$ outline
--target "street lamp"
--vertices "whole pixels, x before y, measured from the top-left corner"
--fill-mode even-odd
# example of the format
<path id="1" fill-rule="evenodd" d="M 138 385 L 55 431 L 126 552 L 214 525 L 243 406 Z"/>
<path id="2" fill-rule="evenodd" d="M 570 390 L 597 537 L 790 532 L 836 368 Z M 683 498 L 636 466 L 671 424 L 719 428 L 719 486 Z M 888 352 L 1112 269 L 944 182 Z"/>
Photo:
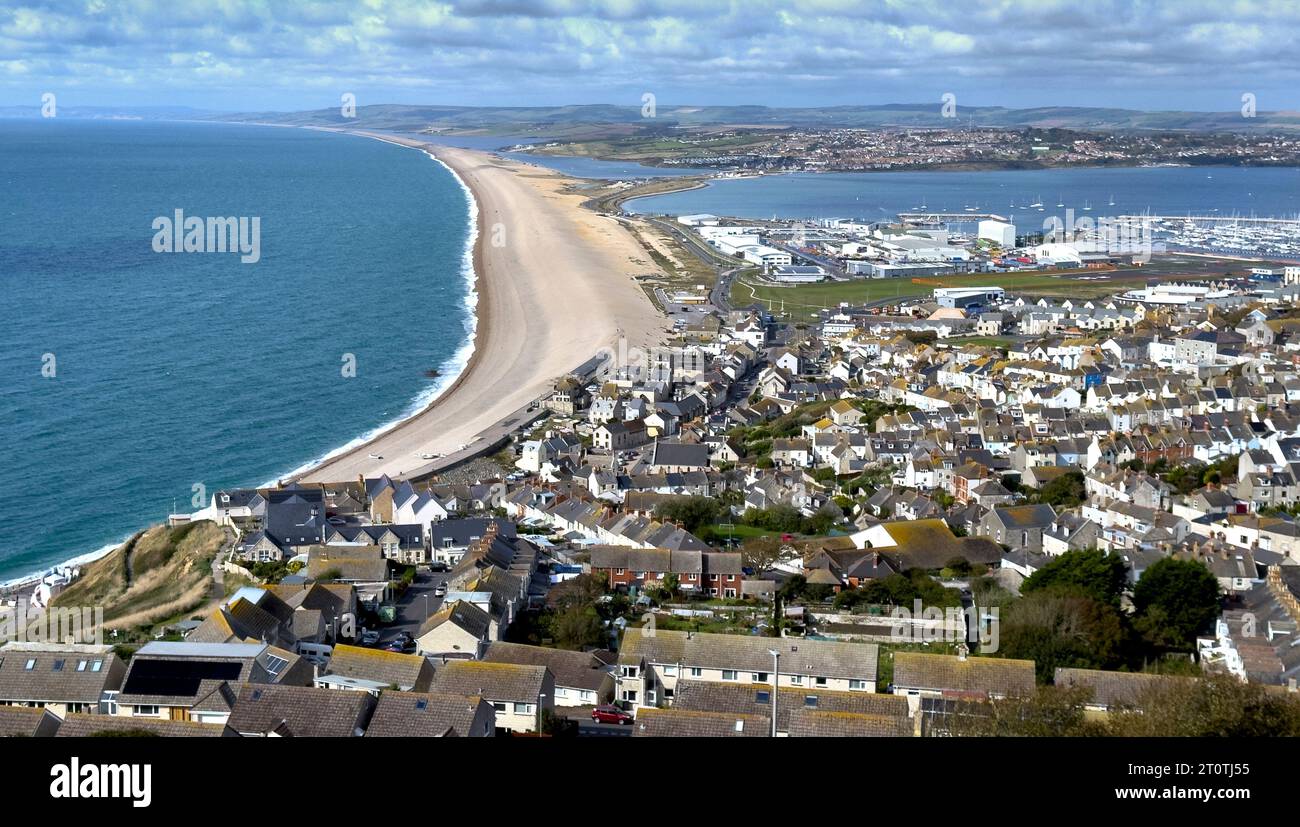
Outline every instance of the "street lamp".
<path id="1" fill-rule="evenodd" d="M 779 660 L 780 654 L 778 650 L 773 649 L 769 649 L 768 652 L 773 658 L 773 688 L 771 698 L 771 737 L 775 738 L 777 735 L 777 724 L 779 681 Z"/>

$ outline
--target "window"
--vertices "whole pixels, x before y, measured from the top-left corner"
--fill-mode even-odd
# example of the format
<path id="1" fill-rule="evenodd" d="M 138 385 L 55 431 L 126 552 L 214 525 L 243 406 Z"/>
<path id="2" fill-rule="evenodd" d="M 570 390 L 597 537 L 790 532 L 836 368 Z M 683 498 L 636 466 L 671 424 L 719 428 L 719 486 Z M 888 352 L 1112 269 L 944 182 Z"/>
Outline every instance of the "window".
<path id="1" fill-rule="evenodd" d="M 622 700 L 635 703 L 637 700 L 637 692 L 634 690 L 625 690 L 622 694 Z"/>
<path id="2" fill-rule="evenodd" d="M 97 660 L 92 663 L 91 667 L 91 671 L 96 673 L 101 671 L 103 663 L 103 660 Z"/>
<path id="3" fill-rule="evenodd" d="M 288 664 L 287 660 L 273 655 L 267 655 L 264 666 L 267 672 L 272 676 L 277 676 L 282 669 Z"/>
<path id="4" fill-rule="evenodd" d="M 507 711 L 506 703 L 502 702 L 492 702 L 492 706 L 497 713 L 503 713 Z"/>
<path id="5" fill-rule="evenodd" d="M 53 663 L 52 671 L 58 672 L 63 671 L 66 661 L 63 659 L 56 659 Z"/>
<path id="6" fill-rule="evenodd" d="M 737 678 L 737 672 L 734 670 L 722 670 L 722 681 L 735 681 Z"/>
<path id="7" fill-rule="evenodd" d="M 31 658 L 26 661 L 25 667 L 24 667 L 27 672 L 33 670 L 37 662 L 35 658 Z"/>
<path id="8" fill-rule="evenodd" d="M 158 707 L 155 705 L 135 705 L 132 709 L 132 714 L 135 716 L 158 716 Z"/>
<path id="9" fill-rule="evenodd" d="M 527 703 L 514 703 L 513 707 L 516 714 L 532 714 L 534 710 L 533 708 L 533 704 Z"/>
<path id="10" fill-rule="evenodd" d="M 689 667 L 688 670 L 688 675 L 691 677 L 702 677 L 702 668 L 694 667 Z"/>
<path id="11" fill-rule="evenodd" d="M 763 690 L 758 690 L 755 695 L 755 703 L 767 705 L 770 701 L 770 692 Z"/>
<path id="12" fill-rule="evenodd" d="M 803 675 L 790 675 L 790 681 L 792 685 L 799 686 L 803 685 Z"/>
<path id="13" fill-rule="evenodd" d="M 866 680 L 852 679 L 849 682 L 849 689 L 854 690 L 866 690 Z"/>
<path id="14" fill-rule="evenodd" d="M 638 667 L 634 665 L 626 665 L 621 667 L 621 676 L 627 678 L 633 678 L 637 677 Z"/>
<path id="15" fill-rule="evenodd" d="M 89 662 L 82 660 L 78 662 L 76 669 L 77 672 L 84 672 Z"/>
<path id="16" fill-rule="evenodd" d="M 620 576 L 624 574 L 625 573 L 625 569 L 621 568 L 617 568 L 616 570 L 615 568 L 615 574 Z"/>
<path id="17" fill-rule="evenodd" d="M 810 708 L 816 708 L 818 705 L 818 700 L 817 696 L 813 695 L 808 695 L 804 697 L 804 703 L 805 707 Z"/>
<path id="18" fill-rule="evenodd" d="M 677 674 L 677 666 L 673 665 L 665 665 L 663 668 L 663 672 L 665 676 L 670 677 L 675 677 Z"/>
<path id="19" fill-rule="evenodd" d="M 815 677 L 814 680 L 816 686 L 821 687 L 825 687 L 827 684 L 827 679 L 824 677 Z"/>
<path id="20" fill-rule="evenodd" d="M 769 674 L 765 672 L 752 673 L 752 682 L 757 683 L 767 683 L 769 676 Z"/>

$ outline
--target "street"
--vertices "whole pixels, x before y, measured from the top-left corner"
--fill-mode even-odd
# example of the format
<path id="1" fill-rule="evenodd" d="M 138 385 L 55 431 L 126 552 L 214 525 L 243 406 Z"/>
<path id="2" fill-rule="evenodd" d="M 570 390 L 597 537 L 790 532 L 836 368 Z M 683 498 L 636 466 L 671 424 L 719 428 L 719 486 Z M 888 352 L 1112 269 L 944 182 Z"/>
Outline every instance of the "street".
<path id="1" fill-rule="evenodd" d="M 414 637 L 425 620 L 441 608 L 444 598 L 434 596 L 434 591 L 438 585 L 446 582 L 449 575 L 445 572 L 430 573 L 424 570 L 419 570 L 414 581 L 398 601 L 396 605 L 396 619 L 394 623 L 381 629 L 380 646 L 384 646 L 405 631 Z"/>

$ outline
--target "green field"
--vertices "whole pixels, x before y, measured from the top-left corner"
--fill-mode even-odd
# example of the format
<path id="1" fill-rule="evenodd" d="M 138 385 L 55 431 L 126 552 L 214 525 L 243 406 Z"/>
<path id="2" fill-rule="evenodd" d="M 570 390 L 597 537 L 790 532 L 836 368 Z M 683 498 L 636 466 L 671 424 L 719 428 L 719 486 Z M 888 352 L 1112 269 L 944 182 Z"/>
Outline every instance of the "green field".
<path id="1" fill-rule="evenodd" d="M 854 305 L 899 299 L 929 297 L 935 287 L 973 287 L 1000 286 L 1010 293 L 1033 297 L 1097 299 L 1142 286 L 1151 280 L 1195 280 L 1241 274 L 1256 263 L 1236 260 L 1178 256 L 1160 257 L 1143 267 L 1130 266 L 1112 270 L 1082 270 L 1051 272 L 1000 273 L 923 277 L 916 282 L 908 278 L 862 279 L 845 282 L 829 282 L 792 286 L 778 286 L 762 283 L 753 278 L 738 279 L 732 284 L 731 301 L 735 306 L 746 306 L 756 300 L 770 305 L 776 314 L 795 319 L 813 317 L 816 311 L 846 303 Z"/>

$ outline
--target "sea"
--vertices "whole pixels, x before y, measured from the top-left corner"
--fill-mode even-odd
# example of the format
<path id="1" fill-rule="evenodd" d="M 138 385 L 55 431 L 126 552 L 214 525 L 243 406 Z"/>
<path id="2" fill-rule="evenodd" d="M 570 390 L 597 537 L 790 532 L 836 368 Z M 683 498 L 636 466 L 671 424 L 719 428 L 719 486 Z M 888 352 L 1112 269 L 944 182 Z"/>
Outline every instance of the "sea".
<path id="1" fill-rule="evenodd" d="M 1300 213 L 1300 169 L 1289 167 L 1242 167 L 1152 166 L 1000 171 L 947 171 L 843 173 L 796 173 L 745 178 L 715 179 L 702 188 L 630 200 L 623 205 L 628 212 L 676 215 L 699 213 L 750 219 L 855 219 L 874 222 L 893 218 L 900 212 L 937 212 L 960 215 L 994 214 L 1012 220 L 1020 231 L 1039 231 L 1053 215 L 1065 220 L 1068 209 L 1076 216 L 1109 217 L 1138 214 L 1296 218 Z"/>
<path id="2" fill-rule="evenodd" d="M 243 125 L 59 119 L 0 121 L 0 278 L 4 309 L 0 346 L 0 583 L 111 547 L 142 527 L 188 511 L 223 487 L 266 485 L 366 437 L 422 407 L 453 380 L 472 352 L 473 310 L 470 197 L 450 171 L 420 151 L 359 137 L 307 130 Z M 155 221 L 188 216 L 233 218 L 258 219 L 260 258 L 253 264 L 230 252 L 157 252 Z"/>
<path id="3" fill-rule="evenodd" d="M 365 138 L 318 131 L 233 124 L 57 119 L 0 121 L 0 270 L 5 322 L 0 328 L 0 583 L 111 548 L 142 527 L 190 510 L 220 488 L 269 484 L 383 430 L 423 406 L 456 378 L 472 351 L 474 297 L 469 247 L 474 231 L 470 196 L 451 172 L 423 152 Z M 706 188 L 633 200 L 628 210 L 670 214 L 707 212 L 745 218 L 851 218 L 874 220 L 911 210 L 1000 214 L 1029 229 L 1068 208 L 1097 217 L 1142 212 L 1294 217 L 1300 213 L 1300 170 L 1291 168 L 1157 167 L 1019 171 L 792 174 L 712 181 Z M 155 221 L 183 216 L 259 218 L 261 256 L 252 264 L 231 252 L 157 252 Z M 580 178 L 641 178 L 697 172 L 591 159 L 502 153 Z M 527 139 L 494 137 L 432 140 L 494 151 Z"/>

